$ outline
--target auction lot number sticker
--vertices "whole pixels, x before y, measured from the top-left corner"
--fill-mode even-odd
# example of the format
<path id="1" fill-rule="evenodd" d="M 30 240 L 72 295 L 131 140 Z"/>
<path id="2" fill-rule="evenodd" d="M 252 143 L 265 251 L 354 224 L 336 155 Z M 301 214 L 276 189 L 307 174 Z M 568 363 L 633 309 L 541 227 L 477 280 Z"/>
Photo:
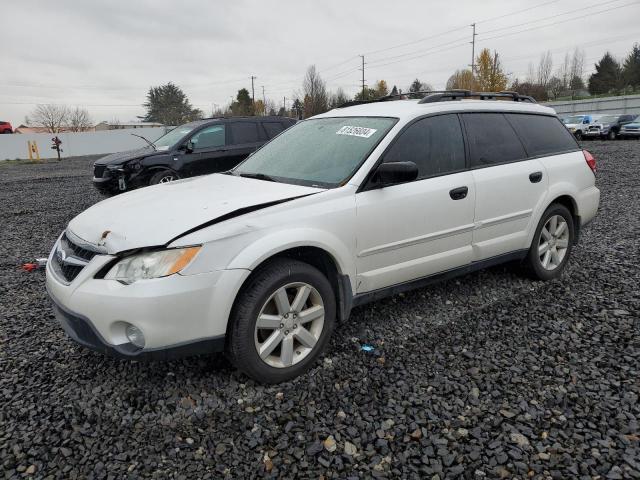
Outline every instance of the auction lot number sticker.
<path id="1" fill-rule="evenodd" d="M 342 126 L 335 134 L 342 135 L 355 136 L 359 137 L 368 138 L 372 136 L 377 130 L 372 128 L 353 126 Z"/>

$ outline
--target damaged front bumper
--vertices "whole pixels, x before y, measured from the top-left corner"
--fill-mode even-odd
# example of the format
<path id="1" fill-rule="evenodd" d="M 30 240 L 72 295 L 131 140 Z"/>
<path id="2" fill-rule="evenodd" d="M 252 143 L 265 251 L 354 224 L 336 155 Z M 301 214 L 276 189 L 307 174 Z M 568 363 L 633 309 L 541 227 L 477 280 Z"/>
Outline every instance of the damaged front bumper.
<path id="1" fill-rule="evenodd" d="M 48 260 L 46 270 L 46 288 L 53 303 L 56 317 L 69 336 L 82 345 L 105 354 L 128 359 L 165 359 L 221 351 L 224 347 L 227 323 L 235 295 L 233 289 L 243 282 L 249 272 L 245 270 L 219 270 L 191 275 L 174 274 L 166 277 L 141 280 L 129 285 L 125 285 L 115 280 L 97 278 L 99 272 L 112 262 L 117 256 L 100 253 L 88 260 L 72 278 L 63 276 L 57 262 L 75 263 L 77 259 L 73 254 L 59 255 L 61 242 L 64 251 L 64 236 L 60 236 Z M 135 346 L 125 332 L 130 325 L 144 333 L 144 347 Z"/>

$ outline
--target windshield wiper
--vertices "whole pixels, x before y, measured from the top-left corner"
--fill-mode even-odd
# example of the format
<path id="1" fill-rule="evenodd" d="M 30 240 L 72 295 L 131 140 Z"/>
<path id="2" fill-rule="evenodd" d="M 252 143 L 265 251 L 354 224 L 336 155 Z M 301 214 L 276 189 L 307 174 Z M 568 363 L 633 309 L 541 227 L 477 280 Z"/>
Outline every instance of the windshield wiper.
<path id="1" fill-rule="evenodd" d="M 148 144 L 155 150 L 157 150 L 156 145 L 152 142 L 145 138 L 144 136 L 133 133 L 130 134 L 132 135 L 142 139 Z"/>
<path id="2" fill-rule="evenodd" d="M 261 180 L 275 182 L 277 181 L 273 178 L 267 175 L 260 173 L 239 173 L 239 176 L 247 178 L 251 178 Z"/>

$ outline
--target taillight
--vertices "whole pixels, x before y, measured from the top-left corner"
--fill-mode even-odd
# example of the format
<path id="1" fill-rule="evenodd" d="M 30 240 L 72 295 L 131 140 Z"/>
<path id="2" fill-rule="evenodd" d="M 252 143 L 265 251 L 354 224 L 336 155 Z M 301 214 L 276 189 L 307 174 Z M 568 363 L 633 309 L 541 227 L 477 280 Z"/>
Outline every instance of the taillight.
<path id="1" fill-rule="evenodd" d="M 595 174 L 597 170 L 596 161 L 595 157 L 588 151 L 587 150 L 583 150 L 583 155 L 584 153 L 585 160 L 589 167 L 592 171 Z"/>

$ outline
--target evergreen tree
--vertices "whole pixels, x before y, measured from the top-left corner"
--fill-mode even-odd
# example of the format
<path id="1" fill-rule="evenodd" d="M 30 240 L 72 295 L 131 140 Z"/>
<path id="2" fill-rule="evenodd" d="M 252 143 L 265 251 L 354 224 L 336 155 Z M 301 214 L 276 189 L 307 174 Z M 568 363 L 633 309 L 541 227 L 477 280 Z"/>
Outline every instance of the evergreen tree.
<path id="1" fill-rule="evenodd" d="M 188 99 L 183 91 L 173 83 L 169 82 L 168 84 L 157 87 L 151 87 L 147 95 L 147 101 L 142 105 L 148 110 L 143 119 L 148 122 L 157 122 L 167 125 L 178 125 L 202 118 L 203 115 L 201 111 L 192 107 Z"/>
<path id="2" fill-rule="evenodd" d="M 621 85 L 621 76 L 622 72 L 619 64 L 608 51 L 595 66 L 596 72 L 589 77 L 589 92 L 594 95 L 599 94 L 603 94 L 617 91 Z"/>
<path id="3" fill-rule="evenodd" d="M 623 65 L 623 77 L 625 86 L 629 86 L 634 89 L 640 88 L 640 44 L 634 44 L 632 50 L 626 58 Z"/>

